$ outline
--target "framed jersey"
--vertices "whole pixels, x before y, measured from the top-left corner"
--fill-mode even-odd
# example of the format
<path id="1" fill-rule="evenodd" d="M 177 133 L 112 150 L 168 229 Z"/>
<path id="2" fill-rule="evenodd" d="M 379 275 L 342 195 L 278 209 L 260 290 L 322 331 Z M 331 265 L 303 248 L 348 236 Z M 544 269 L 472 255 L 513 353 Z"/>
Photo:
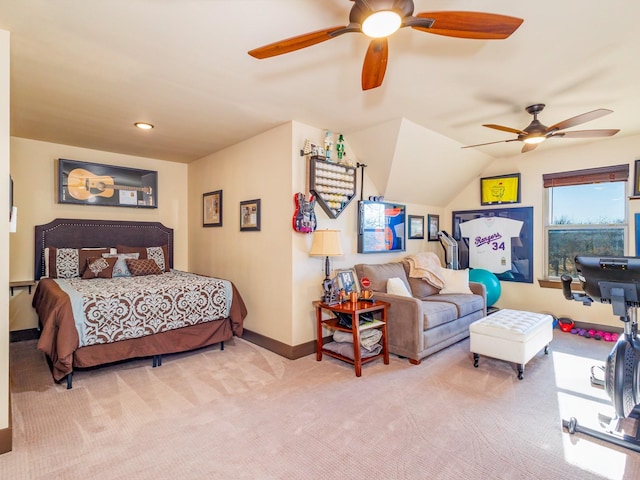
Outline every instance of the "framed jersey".
<path id="1" fill-rule="evenodd" d="M 453 236 L 458 243 L 459 249 L 459 268 L 481 268 L 493 272 L 501 280 L 518 282 L 533 283 L 533 207 L 518 207 L 464 211 L 457 211 L 452 213 Z"/>

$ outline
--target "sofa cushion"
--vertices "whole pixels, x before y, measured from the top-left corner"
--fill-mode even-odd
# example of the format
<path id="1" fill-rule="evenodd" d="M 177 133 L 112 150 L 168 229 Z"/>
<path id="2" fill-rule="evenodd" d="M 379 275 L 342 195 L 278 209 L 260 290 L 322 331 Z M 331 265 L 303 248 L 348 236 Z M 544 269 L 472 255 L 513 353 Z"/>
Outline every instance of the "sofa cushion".
<path id="1" fill-rule="evenodd" d="M 422 309 L 424 317 L 424 331 L 455 320 L 458 318 L 458 310 L 455 304 L 447 302 L 423 300 L 422 303 Z"/>
<path id="2" fill-rule="evenodd" d="M 440 290 L 439 294 L 470 294 L 472 293 L 469 287 L 469 269 L 460 270 L 442 269 L 441 275 L 444 281 L 444 287 Z"/>
<path id="3" fill-rule="evenodd" d="M 406 285 L 409 288 L 405 271 L 401 263 L 397 262 L 393 263 L 373 264 L 358 264 L 354 266 L 358 278 L 362 281 L 363 278 L 367 278 L 371 281 L 370 289 L 374 291 L 386 293 L 387 291 L 387 282 L 389 278 L 399 277 Z"/>
<path id="4" fill-rule="evenodd" d="M 405 271 L 406 278 L 408 279 L 409 286 L 412 293 L 415 298 L 424 299 L 429 296 L 437 294 L 439 290 L 424 280 L 420 278 L 409 278 L 410 264 L 405 258 L 402 262 L 403 267 Z"/>
<path id="5" fill-rule="evenodd" d="M 483 311 L 484 305 L 484 300 L 482 296 L 473 294 L 444 294 L 425 299 L 425 302 L 443 302 L 453 304 L 457 310 L 458 314 L 457 317 L 462 317 L 477 311 Z"/>
<path id="6" fill-rule="evenodd" d="M 392 294 L 408 297 L 413 297 L 407 286 L 405 282 L 401 279 L 397 277 L 394 277 L 387 280 L 387 293 Z"/>

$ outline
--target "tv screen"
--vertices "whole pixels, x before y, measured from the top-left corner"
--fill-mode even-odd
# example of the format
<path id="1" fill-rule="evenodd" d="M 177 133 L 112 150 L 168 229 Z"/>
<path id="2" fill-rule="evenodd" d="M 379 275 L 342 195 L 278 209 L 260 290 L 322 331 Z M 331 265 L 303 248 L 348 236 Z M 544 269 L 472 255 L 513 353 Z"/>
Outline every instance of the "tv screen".
<path id="1" fill-rule="evenodd" d="M 405 231 L 406 219 L 405 206 L 387 202 L 359 201 L 358 228 L 358 253 L 375 253 L 404 251 L 406 240 Z"/>
<path id="2" fill-rule="evenodd" d="M 613 296 L 620 296 L 623 292 L 625 303 L 630 306 L 640 306 L 639 300 L 640 296 L 640 257 L 628 257 L 624 256 L 610 257 L 586 256 L 575 256 L 575 263 L 579 280 L 586 294 L 594 300 L 604 303 L 610 303 Z"/>

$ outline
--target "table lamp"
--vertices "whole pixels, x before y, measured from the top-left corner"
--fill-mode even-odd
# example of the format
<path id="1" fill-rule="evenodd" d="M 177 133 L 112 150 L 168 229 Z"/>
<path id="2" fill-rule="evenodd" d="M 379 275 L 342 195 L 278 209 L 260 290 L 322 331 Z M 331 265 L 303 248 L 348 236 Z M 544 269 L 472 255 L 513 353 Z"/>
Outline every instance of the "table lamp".
<path id="1" fill-rule="evenodd" d="M 322 303 L 331 303 L 332 299 L 332 282 L 330 278 L 330 268 L 329 257 L 343 255 L 343 253 L 340 242 L 340 230 L 316 230 L 313 234 L 313 241 L 309 255 L 314 256 L 325 256 L 325 278 L 322 285 L 324 293 L 322 299 Z"/>

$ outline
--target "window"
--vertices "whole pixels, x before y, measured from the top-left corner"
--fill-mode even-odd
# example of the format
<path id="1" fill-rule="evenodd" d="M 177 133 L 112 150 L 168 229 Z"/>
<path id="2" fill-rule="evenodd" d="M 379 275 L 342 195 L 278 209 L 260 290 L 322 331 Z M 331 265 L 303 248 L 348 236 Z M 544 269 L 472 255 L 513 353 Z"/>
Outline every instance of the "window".
<path id="1" fill-rule="evenodd" d="M 628 215 L 626 206 L 627 186 L 629 168 L 627 164 L 600 168 L 543 175 L 546 198 L 545 226 L 546 252 L 545 274 L 547 278 L 557 278 L 564 274 L 576 276 L 574 261 L 575 255 L 624 255 L 628 226 Z"/>

